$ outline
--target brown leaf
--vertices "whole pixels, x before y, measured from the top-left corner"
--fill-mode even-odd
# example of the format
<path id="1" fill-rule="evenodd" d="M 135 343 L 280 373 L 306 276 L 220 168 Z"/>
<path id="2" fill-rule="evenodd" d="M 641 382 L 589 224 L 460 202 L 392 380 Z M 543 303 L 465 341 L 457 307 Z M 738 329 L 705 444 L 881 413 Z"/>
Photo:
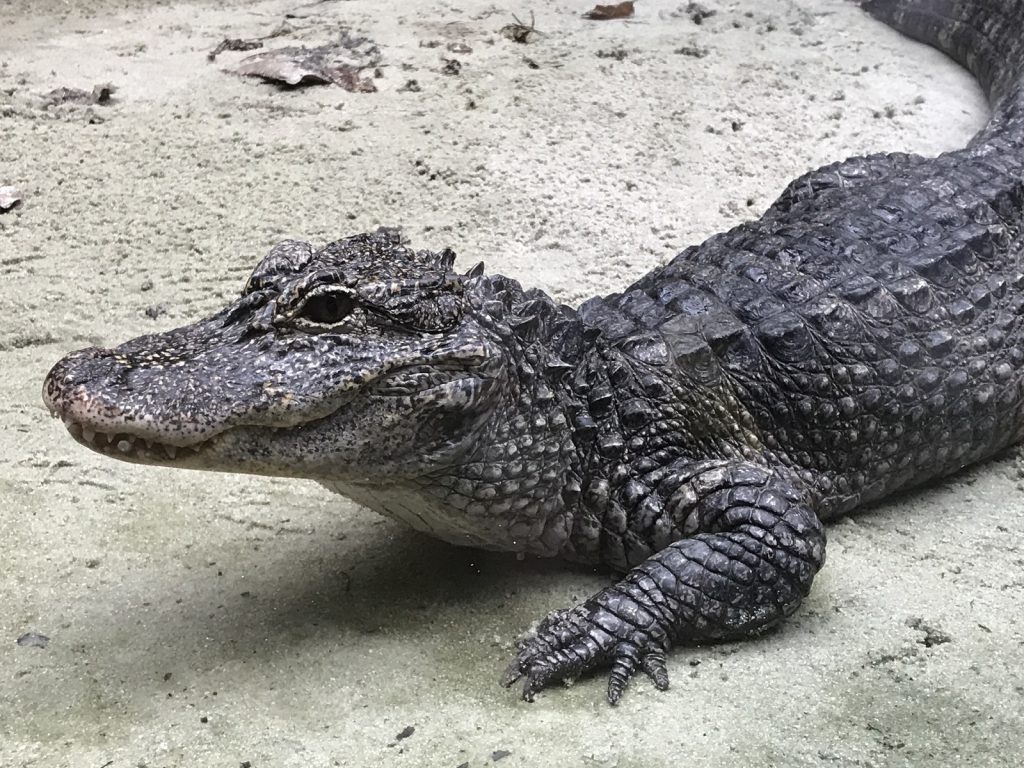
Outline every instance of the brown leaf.
<path id="1" fill-rule="evenodd" d="M 377 88 L 375 84 L 371 79 L 359 77 L 359 70 L 352 67 L 344 66 L 339 66 L 327 69 L 331 82 L 351 92 L 366 93 L 376 92 Z"/>
<path id="2" fill-rule="evenodd" d="M 117 90 L 115 86 L 109 83 L 102 83 L 94 86 L 91 92 L 76 88 L 60 87 L 46 94 L 43 98 L 47 105 L 71 104 L 105 104 L 109 102 L 112 94 Z"/>
<path id="3" fill-rule="evenodd" d="M 362 70 L 375 67 L 381 62 L 380 49 L 371 41 L 366 38 L 350 36 L 346 31 L 336 42 L 312 48 L 300 47 L 287 47 L 254 54 L 243 59 L 235 69 L 238 74 L 258 77 L 287 86 L 333 83 L 350 91 L 363 92 L 377 91 L 373 81 L 359 76 Z"/>
<path id="4" fill-rule="evenodd" d="M 21 203 L 22 198 L 18 189 L 12 186 L 0 186 L 0 214 L 12 209 Z"/>
<path id="5" fill-rule="evenodd" d="M 634 4 L 633 0 L 627 0 L 614 5 L 597 5 L 590 11 L 583 14 L 584 18 L 595 20 L 608 20 L 628 18 L 634 15 Z"/>
<path id="6" fill-rule="evenodd" d="M 113 94 L 118 89 L 112 83 L 102 83 L 94 86 L 91 93 L 91 98 L 94 103 L 99 104 L 105 104 L 109 102 Z"/>
<path id="7" fill-rule="evenodd" d="M 257 39 L 251 40 L 247 40 L 236 38 L 231 39 L 225 39 L 220 43 L 211 51 L 207 55 L 208 61 L 214 61 L 219 54 L 225 51 L 247 51 L 263 47 L 263 42 Z"/>
<path id="8" fill-rule="evenodd" d="M 240 62 L 235 71 L 240 75 L 259 77 L 269 81 L 291 86 L 314 83 L 324 84 L 331 82 L 323 66 L 313 58 L 310 49 L 289 47 L 247 57 Z"/>
<path id="9" fill-rule="evenodd" d="M 78 103 L 87 103 L 91 102 L 92 98 L 89 92 L 76 88 L 60 87 L 51 91 L 44 96 L 44 100 L 49 104 Z"/>

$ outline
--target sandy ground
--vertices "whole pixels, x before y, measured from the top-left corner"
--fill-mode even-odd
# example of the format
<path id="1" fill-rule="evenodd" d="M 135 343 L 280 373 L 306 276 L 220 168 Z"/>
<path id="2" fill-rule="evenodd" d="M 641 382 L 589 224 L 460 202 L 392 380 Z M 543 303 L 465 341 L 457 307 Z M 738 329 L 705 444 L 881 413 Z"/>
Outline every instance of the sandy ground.
<path id="1" fill-rule="evenodd" d="M 479 261 L 572 302 L 620 287 L 690 243 L 761 212 L 792 176 L 854 153 L 893 149 L 932 153 L 961 145 L 985 119 L 985 104 L 970 78 L 947 60 L 880 27 L 847 2 L 707 1 L 716 14 L 697 25 L 677 2 L 643 1 L 631 22 L 581 20 L 582 0 L 536 6 L 539 35 L 523 46 L 497 32 L 530 8 L 473 0 L 220 3 L 7 0 L 0 18 L 0 183 L 19 186 L 25 203 L 0 218 L 0 467 L 0 766 L 15 766 L 555 766 L 1012 766 L 1024 752 L 1024 499 L 1012 456 L 929 490 L 892 501 L 831 528 L 828 565 L 798 617 L 762 641 L 677 651 L 671 656 L 672 690 L 661 695 L 639 680 L 615 710 L 603 701 L 604 678 L 589 678 L 525 704 L 496 684 L 518 633 L 542 614 L 593 593 L 607 577 L 585 570 L 454 548 L 427 540 L 308 483 L 137 467 L 108 461 L 75 445 L 46 414 L 38 394 L 45 371 L 66 351 L 178 325 L 219 308 L 270 245 L 288 236 L 321 243 L 383 224 L 398 225 L 421 247 L 453 246 L 465 267 Z M 223 72 L 246 54 L 225 52 L 213 65 L 204 56 L 221 38 L 267 35 L 291 10 L 294 32 L 269 44 L 326 42 L 344 25 L 377 41 L 384 57 L 377 93 L 355 94 L 331 86 L 286 91 Z M 60 86 L 89 88 L 107 80 L 120 87 L 110 105 L 43 107 L 40 96 Z M 458 75 L 442 74 L 445 56 L 462 62 Z"/>

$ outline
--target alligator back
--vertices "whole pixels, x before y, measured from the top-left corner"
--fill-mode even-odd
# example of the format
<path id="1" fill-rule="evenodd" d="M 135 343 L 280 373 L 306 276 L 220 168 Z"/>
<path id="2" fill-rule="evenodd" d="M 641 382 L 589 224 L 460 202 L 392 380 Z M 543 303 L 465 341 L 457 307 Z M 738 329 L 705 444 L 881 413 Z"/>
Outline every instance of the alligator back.
<path id="1" fill-rule="evenodd" d="M 686 250 L 621 293 L 591 301 L 580 309 L 585 322 L 599 326 L 607 339 L 623 350 L 645 349 L 637 340 L 656 336 L 672 351 L 678 380 L 687 388 L 727 387 L 756 429 L 764 453 L 797 470 L 822 494 L 822 514 L 827 517 L 889 493 L 957 470 L 1024 437 L 1024 114 L 1020 73 L 1024 59 L 1024 3 L 878 2 L 865 6 L 882 20 L 951 54 L 974 72 L 995 106 L 992 121 L 966 148 L 931 159 L 899 154 L 855 158 L 817 170 L 793 182 L 760 220 L 747 223 Z"/>

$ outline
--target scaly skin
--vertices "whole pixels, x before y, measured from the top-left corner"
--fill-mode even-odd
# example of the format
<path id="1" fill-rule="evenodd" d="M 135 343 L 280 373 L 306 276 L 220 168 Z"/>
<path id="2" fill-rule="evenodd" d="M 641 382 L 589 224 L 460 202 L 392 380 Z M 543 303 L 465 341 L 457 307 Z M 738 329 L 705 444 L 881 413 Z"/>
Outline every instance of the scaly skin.
<path id="1" fill-rule="evenodd" d="M 757 635 L 796 610 L 825 559 L 824 520 L 888 494 L 956 471 L 1024 437 L 1024 91 L 1022 87 L 1024 4 L 874 1 L 866 8 L 898 29 L 942 48 L 972 69 L 994 101 L 994 119 L 965 149 L 932 159 L 896 154 L 855 158 L 811 172 L 791 184 L 764 216 L 691 248 L 621 292 L 571 309 L 502 276 L 452 272 L 452 253 L 413 252 L 387 231 L 340 240 L 315 253 L 307 243 L 283 242 L 259 264 L 240 298 L 209 320 L 107 349 L 85 349 L 60 360 L 45 380 L 44 399 L 81 443 L 110 455 L 137 462 L 312 478 L 372 508 L 455 543 L 612 565 L 625 576 L 575 608 L 547 616 L 510 665 L 503 682 L 523 680 L 526 699 L 553 681 L 609 665 L 608 699 L 614 704 L 637 669 L 667 688 L 666 652 L 675 644 Z"/>

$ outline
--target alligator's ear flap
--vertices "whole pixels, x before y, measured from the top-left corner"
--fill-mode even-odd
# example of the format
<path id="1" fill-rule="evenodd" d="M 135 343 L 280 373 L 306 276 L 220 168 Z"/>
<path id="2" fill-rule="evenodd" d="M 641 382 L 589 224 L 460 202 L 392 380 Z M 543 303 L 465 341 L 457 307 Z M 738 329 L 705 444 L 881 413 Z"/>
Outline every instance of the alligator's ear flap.
<path id="1" fill-rule="evenodd" d="M 483 260 L 469 270 L 466 272 L 465 276 L 468 278 L 474 278 L 482 276 L 485 268 Z"/>
<path id="2" fill-rule="evenodd" d="M 264 257 L 251 274 L 243 291 L 245 295 L 273 284 L 279 276 L 294 274 L 304 270 L 309 264 L 313 255 L 312 246 L 307 242 L 287 240 L 279 243 Z"/>

